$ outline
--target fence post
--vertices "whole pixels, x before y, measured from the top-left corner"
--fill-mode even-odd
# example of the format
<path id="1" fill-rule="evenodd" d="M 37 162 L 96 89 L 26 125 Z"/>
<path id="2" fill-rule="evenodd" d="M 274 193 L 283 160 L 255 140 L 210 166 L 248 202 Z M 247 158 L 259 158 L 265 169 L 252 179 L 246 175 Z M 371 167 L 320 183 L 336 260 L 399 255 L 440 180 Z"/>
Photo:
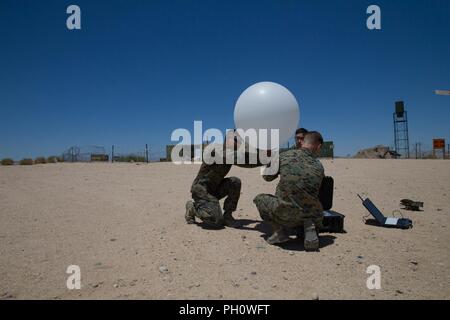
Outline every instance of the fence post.
<path id="1" fill-rule="evenodd" d="M 111 160 L 112 164 L 114 161 L 114 145 L 112 145 Z"/>

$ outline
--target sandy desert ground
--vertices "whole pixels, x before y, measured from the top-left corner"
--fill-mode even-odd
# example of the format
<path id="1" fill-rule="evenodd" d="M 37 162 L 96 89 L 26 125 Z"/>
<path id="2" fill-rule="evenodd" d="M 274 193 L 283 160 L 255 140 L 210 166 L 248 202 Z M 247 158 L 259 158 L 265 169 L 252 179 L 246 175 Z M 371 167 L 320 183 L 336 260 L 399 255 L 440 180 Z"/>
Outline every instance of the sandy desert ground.
<path id="1" fill-rule="evenodd" d="M 197 225 L 187 225 L 184 220 L 184 205 L 189 196 L 190 185 L 198 169 L 197 165 L 176 166 L 170 163 L 137 164 L 87 163 L 0 167 L 0 299 L 11 299 L 276 299 L 446 299 L 450 299 L 450 161 L 436 160 L 373 160 L 338 159 L 322 161 L 328 174 L 335 178 L 334 210 L 345 214 L 345 234 L 321 234 L 321 252 L 305 252 L 301 241 L 295 239 L 281 247 L 267 245 L 263 236 L 267 226 L 260 224 L 260 218 L 252 200 L 257 193 L 273 193 L 277 182 L 264 182 L 257 169 L 233 168 L 230 174 L 241 177 L 243 183 L 241 199 L 235 216 L 246 224 L 243 229 L 206 230 Z M 387 216 L 400 207 L 399 199 L 408 198 L 425 202 L 424 212 L 401 211 L 415 222 L 412 230 L 389 229 L 365 224 L 362 217 L 367 215 L 356 193 L 369 196 Z M 377 264 L 381 269 L 381 290 L 368 290 L 366 267 Z M 82 289 L 67 290 L 68 265 L 80 265 Z"/>

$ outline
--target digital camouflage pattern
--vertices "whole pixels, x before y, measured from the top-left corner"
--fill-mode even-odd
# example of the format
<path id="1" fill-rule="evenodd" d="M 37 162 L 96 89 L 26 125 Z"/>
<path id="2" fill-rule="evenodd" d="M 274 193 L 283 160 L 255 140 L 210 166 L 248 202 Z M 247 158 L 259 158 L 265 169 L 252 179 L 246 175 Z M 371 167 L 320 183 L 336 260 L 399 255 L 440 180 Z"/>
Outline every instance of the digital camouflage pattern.
<path id="1" fill-rule="evenodd" d="M 220 226 L 224 224 L 224 219 L 219 200 L 226 197 L 223 210 L 228 213 L 233 213 L 236 209 L 240 195 L 241 185 L 241 180 L 236 177 L 221 178 L 222 179 L 215 189 L 210 189 L 207 187 L 207 183 L 194 183 L 191 188 L 192 197 L 194 201 L 195 212 L 195 216 L 208 224 L 213 225 Z M 219 171 L 224 172 L 223 168 L 217 168 Z"/>
<path id="2" fill-rule="evenodd" d="M 232 164 L 226 164 L 225 161 L 226 154 L 233 153 L 233 158 L 237 160 L 237 151 L 226 150 L 222 164 L 214 163 L 212 164 L 202 163 L 198 173 L 192 184 L 191 189 L 192 199 L 194 200 L 195 216 L 203 221 L 213 225 L 220 226 L 224 224 L 223 214 L 220 205 L 219 200 L 226 197 L 223 210 L 230 214 L 236 210 L 238 201 L 240 196 L 241 182 L 239 178 L 235 177 L 224 178 L 231 171 Z M 263 165 L 258 160 L 258 164 L 234 164 L 241 167 L 251 168 Z M 248 153 L 245 158 L 249 160 Z"/>
<path id="3" fill-rule="evenodd" d="M 277 175 L 264 175 L 263 178 L 267 181 L 271 181 L 280 176 L 280 180 L 277 186 L 275 195 L 265 194 L 260 194 L 255 197 L 254 201 L 263 220 L 290 227 L 294 227 L 302 225 L 306 219 L 311 219 L 316 225 L 320 225 L 323 217 L 323 209 L 319 199 L 319 191 L 324 175 L 324 170 L 322 165 L 315 155 L 307 149 L 292 149 L 280 154 L 279 159 L 279 171 Z"/>

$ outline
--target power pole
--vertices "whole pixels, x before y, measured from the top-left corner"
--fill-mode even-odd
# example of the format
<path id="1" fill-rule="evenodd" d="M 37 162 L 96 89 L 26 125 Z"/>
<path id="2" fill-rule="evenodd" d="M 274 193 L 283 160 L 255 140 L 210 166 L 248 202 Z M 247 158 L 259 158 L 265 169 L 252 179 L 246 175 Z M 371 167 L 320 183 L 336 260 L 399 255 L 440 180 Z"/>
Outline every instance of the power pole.
<path id="1" fill-rule="evenodd" d="M 112 145 L 111 161 L 113 164 L 114 160 L 114 145 Z"/>
<path id="2" fill-rule="evenodd" d="M 145 145 L 146 151 L 146 162 L 149 163 L 149 158 L 148 149 L 148 145 L 147 144 Z"/>

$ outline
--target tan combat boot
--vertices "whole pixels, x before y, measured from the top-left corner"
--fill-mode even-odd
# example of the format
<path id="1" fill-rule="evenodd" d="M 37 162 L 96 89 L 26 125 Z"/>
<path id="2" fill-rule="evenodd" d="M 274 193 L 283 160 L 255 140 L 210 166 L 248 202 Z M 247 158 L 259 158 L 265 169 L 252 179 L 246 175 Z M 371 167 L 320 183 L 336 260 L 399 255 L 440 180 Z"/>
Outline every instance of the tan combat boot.
<path id="1" fill-rule="evenodd" d="M 233 217 L 231 212 L 225 212 L 223 216 L 224 220 L 224 224 L 228 227 L 237 227 L 239 225 L 236 219 Z"/>
<path id="2" fill-rule="evenodd" d="M 306 251 L 315 251 L 319 249 L 319 241 L 316 229 L 316 227 L 312 220 L 309 219 L 305 221 L 304 226 L 304 247 Z"/>
<path id="3" fill-rule="evenodd" d="M 186 208 L 185 219 L 188 224 L 192 224 L 195 223 L 195 211 L 194 202 L 191 200 L 190 200 L 186 202 Z"/>
<path id="4" fill-rule="evenodd" d="M 283 227 L 277 224 L 273 223 L 271 223 L 274 231 L 272 235 L 268 238 L 266 239 L 267 243 L 271 244 L 272 245 L 277 244 L 284 243 L 290 240 L 289 236 L 286 233 Z"/>

